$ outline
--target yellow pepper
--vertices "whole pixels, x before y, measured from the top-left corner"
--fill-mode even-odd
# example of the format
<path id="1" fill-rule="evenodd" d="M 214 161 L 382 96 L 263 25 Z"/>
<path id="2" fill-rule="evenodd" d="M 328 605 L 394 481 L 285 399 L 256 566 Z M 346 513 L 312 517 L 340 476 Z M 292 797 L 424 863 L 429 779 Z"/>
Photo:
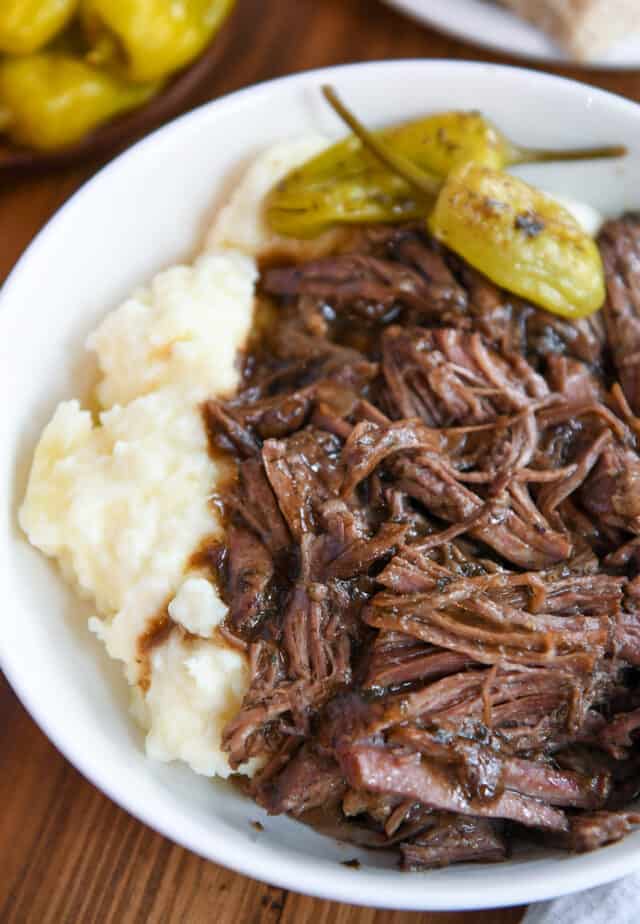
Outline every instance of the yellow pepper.
<path id="1" fill-rule="evenodd" d="M 290 172 L 270 193 L 266 202 L 266 219 L 272 229 L 286 235 L 312 238 L 334 223 L 383 222 L 397 222 L 423 216 L 440 188 L 439 178 L 427 174 L 386 142 L 385 133 L 368 132 L 342 104 L 329 86 L 322 89 L 333 107 L 356 134 L 322 152 L 301 167 Z"/>
<path id="2" fill-rule="evenodd" d="M 335 223 L 397 222 L 423 216 L 431 200 L 428 196 L 416 197 L 415 187 L 391 169 L 382 167 L 378 155 L 368 148 L 357 135 L 362 126 L 350 124 L 356 133 L 333 145 L 287 175 L 270 194 L 267 203 L 267 221 L 276 232 L 290 236 L 313 237 Z M 470 161 L 496 169 L 523 162 L 618 156 L 625 152 L 619 147 L 572 150 L 540 151 L 516 146 L 479 112 L 452 112 L 435 114 L 376 132 L 368 132 L 369 139 L 403 160 L 405 168 L 411 165 L 430 178 L 434 187 L 455 168 Z M 328 98 L 335 109 L 341 105 L 328 87 Z M 348 121 L 350 115 L 342 106 L 341 117 Z"/>
<path id="3" fill-rule="evenodd" d="M 355 176 L 339 176 L 325 181 L 297 186 L 287 181 L 273 190 L 266 200 L 266 216 L 269 226 L 277 233 L 293 237 L 312 238 L 333 225 L 384 222 L 399 222 L 413 220 L 424 216 L 433 200 L 417 194 L 411 185 L 390 171 L 386 171 L 372 165 Z"/>
<path id="4" fill-rule="evenodd" d="M 387 129 L 377 133 L 385 145 L 412 162 L 423 171 L 444 178 L 457 167 L 470 161 L 496 170 L 524 163 L 568 160 L 572 161 L 617 156 L 627 153 L 621 146 L 577 149 L 538 150 L 515 145 L 478 111 L 451 111 L 436 114 Z"/>
<path id="5" fill-rule="evenodd" d="M 199 55 L 211 40 L 231 10 L 235 0 L 81 0 L 81 16 L 88 38 L 93 47 L 90 57 L 93 63 L 110 64 L 132 82 L 147 82 L 162 79 L 185 66 Z"/>
<path id="6" fill-rule="evenodd" d="M 33 55 L 0 60 L 0 128 L 14 143 L 45 151 L 58 149 L 80 141 L 88 132 L 114 116 L 145 103 L 158 88 L 157 84 L 133 85 L 95 68 L 86 62 L 70 55 L 53 52 L 43 52 Z"/>
<path id="7" fill-rule="evenodd" d="M 77 9 L 79 0 L 0 0 L 0 52 L 12 55 L 31 54 L 45 45 L 61 31 L 71 19 Z"/>
<path id="8" fill-rule="evenodd" d="M 601 308 L 605 297 L 604 273 L 599 252 L 594 240 L 585 233 L 570 213 L 553 199 L 519 179 L 491 168 L 469 163 L 455 170 L 446 180 L 428 222 L 429 230 L 442 242 L 500 286 L 556 314 L 571 318 L 584 317 Z"/>

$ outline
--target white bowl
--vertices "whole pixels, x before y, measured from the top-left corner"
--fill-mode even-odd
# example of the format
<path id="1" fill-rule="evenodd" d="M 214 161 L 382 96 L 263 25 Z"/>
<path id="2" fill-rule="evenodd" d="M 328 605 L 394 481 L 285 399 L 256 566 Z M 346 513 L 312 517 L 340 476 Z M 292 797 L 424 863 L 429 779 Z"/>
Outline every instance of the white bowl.
<path id="1" fill-rule="evenodd" d="M 535 72 L 464 62 L 402 61 L 358 65 L 304 73 L 245 90 L 186 115 L 147 138 L 105 168 L 64 206 L 27 250 L 4 287 L 0 300 L 0 388 L 4 398 L 0 422 L 0 477 L 2 605 L 0 647 L 2 668 L 24 704 L 51 740 L 88 779 L 139 819 L 191 850 L 248 875 L 290 889 L 347 902 L 405 909 L 469 909 L 525 903 L 601 884 L 640 868 L 640 831 L 620 843 L 589 855 L 570 856 L 541 851 L 515 858 L 506 865 L 469 865 L 412 875 L 398 873 L 392 857 L 339 844 L 287 818 L 269 818 L 230 786 L 198 777 L 180 766 L 155 764 L 145 758 L 141 738 L 127 712 L 124 685 L 118 665 L 109 664 L 86 628 L 85 608 L 67 591 L 56 569 L 26 543 L 17 526 L 16 515 L 36 438 L 58 400 L 83 392 L 87 379 L 81 365 L 83 340 L 97 321 L 135 286 L 161 268 L 195 252 L 215 201 L 249 155 L 272 141 L 317 129 L 338 134 L 343 130 L 319 95 L 319 85 L 330 81 L 369 126 L 416 116 L 435 109 L 480 108 L 520 143 L 535 146 L 589 145 L 615 141 L 636 148 L 640 133 L 640 107 L 599 90 Z M 522 171 L 548 189 L 582 198 L 611 214 L 640 204 L 640 161 L 637 154 L 621 162 L 537 167 Z M 338 863 L 355 856 L 364 864 L 358 871 Z M 259 818 L 266 829 L 259 834 L 249 822 Z"/>

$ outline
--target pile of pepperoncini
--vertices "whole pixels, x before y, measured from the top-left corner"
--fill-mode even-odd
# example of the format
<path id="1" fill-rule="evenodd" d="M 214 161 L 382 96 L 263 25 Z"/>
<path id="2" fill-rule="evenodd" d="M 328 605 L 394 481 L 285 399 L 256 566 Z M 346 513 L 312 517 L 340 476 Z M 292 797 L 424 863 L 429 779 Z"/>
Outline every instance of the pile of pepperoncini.
<path id="1" fill-rule="evenodd" d="M 585 317 L 601 307 L 605 299 L 604 272 L 597 245 L 562 204 L 503 170 L 509 166 L 529 162 L 588 159 L 623 156 L 627 151 L 620 146 L 560 151 L 534 150 L 515 146 L 478 112 L 443 112 L 377 132 L 369 132 L 342 103 L 331 88 L 324 87 L 324 96 L 354 133 L 289 173 L 271 192 L 267 201 L 267 219 L 273 230 L 284 235 L 305 238 L 314 237 L 333 225 L 425 219 L 432 234 L 498 285 L 552 312 L 571 318 Z"/>
<path id="2" fill-rule="evenodd" d="M 14 143 L 43 151 L 57 150 L 81 141 L 88 132 L 117 115 L 141 105 L 158 92 L 169 77 L 200 56 L 232 9 L 235 0 L 0 0 L 0 132 Z"/>

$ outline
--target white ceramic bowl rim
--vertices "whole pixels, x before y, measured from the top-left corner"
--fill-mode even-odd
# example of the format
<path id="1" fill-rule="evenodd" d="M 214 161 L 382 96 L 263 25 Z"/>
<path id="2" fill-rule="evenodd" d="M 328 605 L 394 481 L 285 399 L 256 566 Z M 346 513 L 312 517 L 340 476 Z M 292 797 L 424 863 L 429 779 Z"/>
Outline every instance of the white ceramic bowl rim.
<path id="1" fill-rule="evenodd" d="M 446 910 L 505 906 L 537 901 L 609 882 L 640 868 L 640 850 L 622 845 L 558 862 L 551 872 L 546 864 L 540 867 L 535 860 L 495 869 L 499 875 L 479 877 L 457 891 L 454 877 L 435 881 L 418 874 L 410 875 L 364 868 L 357 870 L 323 864 L 318 868 L 302 853 L 287 852 L 285 862 L 277 849 L 256 842 L 248 850 L 246 841 L 232 832 L 222 842 L 204 838 L 202 828 L 173 820 L 170 812 L 160 820 L 131 792 L 114 782 L 100 757 L 81 747 L 73 730 L 66 726 L 64 714 L 52 707 L 52 700 L 39 694 L 19 653 L 6 646 L 0 653 L 0 665 L 20 700 L 51 741 L 84 776 L 135 817 L 186 848 L 244 874 L 289 889 L 339 901 L 399 909 Z M 452 70 L 465 73 L 469 80 L 488 68 L 507 79 L 517 80 L 525 74 L 539 84 L 563 84 L 578 96 L 599 100 L 640 122 L 638 105 L 611 94 L 571 81 L 518 68 L 459 61 L 404 60 L 347 65 L 304 72 L 243 89 L 186 114 L 151 134 L 103 168 L 60 209 L 21 257 L 0 293 L 0 345 L 8 332 L 7 311 L 1 311 L 10 300 L 13 289 L 50 237 L 56 235 L 66 215 L 93 189 L 129 160 L 144 154 L 187 123 L 200 119 L 203 111 L 214 107 L 219 115 L 252 96 L 266 102 L 275 91 L 289 84 L 318 85 L 330 81 L 339 85 L 341 78 L 359 71 L 364 74 L 373 69 L 383 80 L 385 71 L 428 69 L 430 79 L 445 81 Z"/>

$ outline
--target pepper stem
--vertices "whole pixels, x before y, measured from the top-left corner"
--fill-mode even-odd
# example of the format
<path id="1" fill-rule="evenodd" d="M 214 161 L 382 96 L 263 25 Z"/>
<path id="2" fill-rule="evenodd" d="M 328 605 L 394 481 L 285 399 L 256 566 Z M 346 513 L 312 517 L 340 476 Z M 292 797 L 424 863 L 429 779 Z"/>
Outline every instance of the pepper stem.
<path id="1" fill-rule="evenodd" d="M 430 197 L 436 196 L 441 187 L 441 183 L 418 168 L 406 158 L 392 151 L 388 146 L 381 142 L 359 122 L 359 121 L 343 104 L 332 87 L 325 84 L 322 88 L 323 94 L 336 113 L 348 126 L 363 144 L 367 148 L 387 167 L 420 192 Z"/>
<path id="2" fill-rule="evenodd" d="M 592 148 L 555 150 L 544 150 L 521 148 L 515 148 L 514 159 L 510 161 L 510 165 L 526 163 L 561 161 L 576 161 L 625 157 L 629 150 L 623 145 L 614 145 Z"/>

